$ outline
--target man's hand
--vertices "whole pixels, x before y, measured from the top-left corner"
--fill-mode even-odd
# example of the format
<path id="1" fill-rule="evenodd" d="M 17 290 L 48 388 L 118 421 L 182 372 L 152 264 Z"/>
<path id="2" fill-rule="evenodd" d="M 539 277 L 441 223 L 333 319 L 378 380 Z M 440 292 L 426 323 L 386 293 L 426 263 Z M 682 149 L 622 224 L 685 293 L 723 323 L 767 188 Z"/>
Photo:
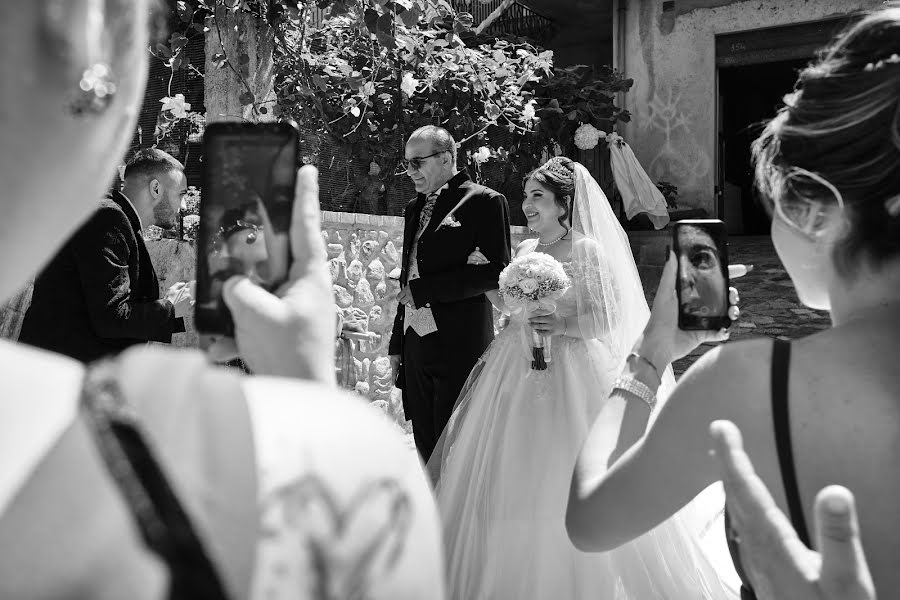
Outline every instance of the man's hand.
<path id="1" fill-rule="evenodd" d="M 710 427 L 716 455 L 720 462 L 730 520 L 740 539 L 742 563 L 758 596 L 775 600 L 875 600 L 876 595 L 859 536 L 859 527 L 852 492 L 840 486 L 825 487 L 816 497 L 814 516 L 819 552 L 808 549 L 799 539 L 789 520 L 777 506 L 743 449 L 740 431 L 729 421 L 715 421 Z"/>
<path id="2" fill-rule="evenodd" d="M 193 285 L 183 282 L 176 283 L 167 290 L 165 299 L 169 301 L 174 307 L 174 313 L 177 318 L 182 318 L 190 314 L 193 303 Z"/>
<path id="3" fill-rule="evenodd" d="M 401 355 L 391 355 L 389 356 L 392 375 L 392 383 L 396 384 L 400 366 L 401 362 Z"/>
<path id="4" fill-rule="evenodd" d="M 410 289 L 409 286 L 403 286 L 400 291 L 398 295 L 398 302 L 408 307 L 413 309 L 417 308 L 416 304 Z"/>
<path id="5" fill-rule="evenodd" d="M 223 288 L 223 299 L 231 312 L 235 323 L 235 339 L 220 339 L 209 348 L 211 359 L 221 362 L 240 356 L 254 373 L 284 376 L 335 384 L 333 353 L 335 326 L 332 284 L 327 269 L 325 245 L 320 230 L 321 223 L 317 169 L 306 165 L 298 173 L 290 234 L 292 262 L 287 280 L 273 295 L 244 276 L 234 276 L 227 280 Z"/>

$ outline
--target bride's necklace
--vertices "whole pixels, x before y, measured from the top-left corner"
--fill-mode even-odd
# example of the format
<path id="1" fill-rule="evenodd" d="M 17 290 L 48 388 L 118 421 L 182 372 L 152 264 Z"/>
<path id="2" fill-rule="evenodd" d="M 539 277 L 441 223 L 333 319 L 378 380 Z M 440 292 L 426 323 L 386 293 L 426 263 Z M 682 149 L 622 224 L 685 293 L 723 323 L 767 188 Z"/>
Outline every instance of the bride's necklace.
<path id="1" fill-rule="evenodd" d="M 568 228 L 562 235 L 555 239 L 549 242 L 544 243 L 540 241 L 540 239 L 537 240 L 537 247 L 548 247 L 553 245 L 557 243 L 563 239 L 569 232 Z"/>

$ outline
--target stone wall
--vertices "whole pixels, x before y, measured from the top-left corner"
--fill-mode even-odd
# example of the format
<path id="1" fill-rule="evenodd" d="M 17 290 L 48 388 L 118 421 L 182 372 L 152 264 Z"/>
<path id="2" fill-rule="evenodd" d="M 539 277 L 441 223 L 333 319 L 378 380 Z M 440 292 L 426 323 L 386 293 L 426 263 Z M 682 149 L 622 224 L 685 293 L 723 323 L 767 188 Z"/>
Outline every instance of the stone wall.
<path id="1" fill-rule="evenodd" d="M 399 284 L 388 277 L 393 272 L 399 273 L 402 249 L 404 221 L 402 217 L 379 216 L 351 213 L 327 212 L 323 213 L 322 237 L 326 240 L 330 273 L 332 277 L 336 303 L 347 322 L 356 322 L 362 332 L 371 334 L 368 340 L 352 340 L 349 347 L 353 357 L 342 356 L 348 348 L 346 341 L 336 346 L 336 369 L 341 369 L 343 359 L 349 358 L 353 365 L 343 386 L 354 389 L 384 410 L 402 427 L 409 429 L 403 414 L 399 393 L 391 384 L 387 350 L 397 306 L 395 298 Z M 166 239 L 146 242 L 158 276 L 162 294 L 175 282 L 194 280 L 196 253 L 193 244 Z M 634 254 L 648 297 L 654 293 L 670 236 L 669 230 L 629 233 Z M 0 338 L 16 339 L 31 296 L 31 283 L 23 291 L 0 308 Z M 186 321 L 187 333 L 173 335 L 173 345 L 184 347 L 197 347 L 198 336 L 189 317 Z M 526 227 L 511 227 L 513 247 L 533 235 Z"/>

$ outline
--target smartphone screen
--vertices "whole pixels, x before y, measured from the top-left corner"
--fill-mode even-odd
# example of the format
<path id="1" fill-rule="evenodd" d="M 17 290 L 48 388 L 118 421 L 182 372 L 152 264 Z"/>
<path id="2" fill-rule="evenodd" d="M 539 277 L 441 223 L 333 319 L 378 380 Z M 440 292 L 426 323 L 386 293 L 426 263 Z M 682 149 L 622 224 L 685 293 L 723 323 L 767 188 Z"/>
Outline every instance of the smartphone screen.
<path id="1" fill-rule="evenodd" d="M 679 327 L 683 330 L 716 330 L 730 326 L 731 322 L 728 316 L 729 302 L 728 296 L 729 288 L 727 242 L 727 229 L 721 220 L 684 220 L 676 223 L 673 229 L 675 254 L 678 260 L 678 276 L 677 287 L 679 311 Z"/>
<path id="2" fill-rule="evenodd" d="M 195 320 L 199 332 L 233 335 L 233 321 L 222 299 L 222 285 L 232 275 L 244 275 L 267 290 L 273 290 L 286 280 L 291 260 L 289 235 L 298 161 L 298 136 L 295 128 L 289 124 L 213 123 L 204 132 L 203 185 L 200 207 L 200 224 L 197 249 L 197 280 Z"/>

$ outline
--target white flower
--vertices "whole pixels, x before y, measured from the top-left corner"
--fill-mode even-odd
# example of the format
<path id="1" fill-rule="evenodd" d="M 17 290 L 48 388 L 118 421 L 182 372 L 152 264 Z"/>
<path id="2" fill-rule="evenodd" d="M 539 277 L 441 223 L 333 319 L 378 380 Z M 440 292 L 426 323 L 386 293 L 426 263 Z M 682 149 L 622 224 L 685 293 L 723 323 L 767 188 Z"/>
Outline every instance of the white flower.
<path id="1" fill-rule="evenodd" d="M 523 109 L 523 117 L 526 121 L 530 121 L 534 119 L 536 115 L 534 106 L 536 101 L 531 100 L 527 103 L 526 103 Z"/>
<path id="2" fill-rule="evenodd" d="M 574 137 L 575 145 L 582 150 L 589 150 L 595 148 L 598 144 L 602 132 L 589 123 L 586 123 L 579 126 L 575 133 Z"/>
<path id="3" fill-rule="evenodd" d="M 515 258 L 501 273 L 499 280 L 500 293 L 507 306 L 514 312 L 530 307 L 535 308 L 541 303 L 553 302 L 560 297 L 571 284 L 570 280 L 560 263 L 550 255 L 536 252 Z"/>
<path id="4" fill-rule="evenodd" d="M 159 101 L 163 104 L 162 111 L 170 111 L 174 118 L 187 118 L 187 113 L 191 108 L 191 104 L 185 102 L 185 98 L 184 95 L 179 93 L 172 97 L 164 97 Z"/>
<path id="5" fill-rule="evenodd" d="M 519 282 L 519 286 L 523 292 L 528 293 L 532 293 L 537 289 L 538 285 L 537 281 L 532 278 L 527 278 L 529 279 L 524 279 Z"/>
<path id="6" fill-rule="evenodd" d="M 606 138 L 607 142 L 611 145 L 615 143 L 621 143 L 625 140 L 619 135 L 614 132 L 607 135 Z"/>
<path id="7" fill-rule="evenodd" d="M 490 149 L 485 146 L 482 146 L 476 150 L 476 151 L 473 155 L 473 159 L 476 163 L 481 164 L 486 162 L 491 159 L 491 153 Z"/>
<path id="8" fill-rule="evenodd" d="M 402 92 L 408 97 L 410 98 L 414 95 L 417 88 L 419 84 L 419 82 L 414 76 L 411 72 L 406 72 L 403 76 L 400 87 Z"/>

